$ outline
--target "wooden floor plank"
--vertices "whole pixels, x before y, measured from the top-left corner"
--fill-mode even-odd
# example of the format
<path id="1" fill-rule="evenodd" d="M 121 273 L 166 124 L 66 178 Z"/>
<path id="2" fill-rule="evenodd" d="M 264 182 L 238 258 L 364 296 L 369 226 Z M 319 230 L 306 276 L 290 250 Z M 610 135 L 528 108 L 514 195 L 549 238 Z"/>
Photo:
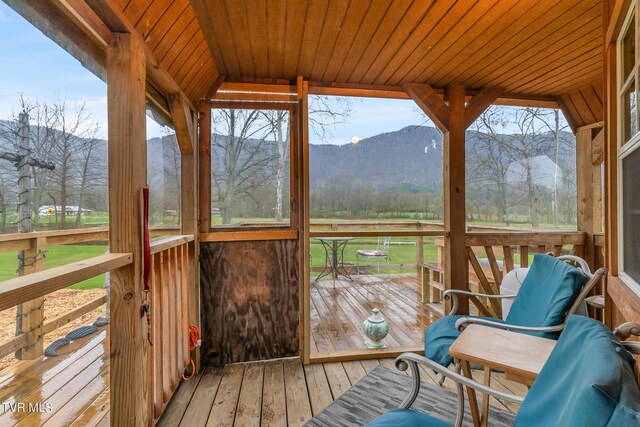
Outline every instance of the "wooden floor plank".
<path id="1" fill-rule="evenodd" d="M 366 339 L 362 330 L 362 324 L 371 314 L 371 306 L 353 296 L 347 289 L 350 285 L 346 283 L 340 283 L 339 290 L 339 294 L 336 298 L 338 302 L 342 305 L 345 312 L 349 314 L 352 324 L 357 325 L 358 330 L 361 334 L 361 340 L 355 348 L 364 350 L 364 342 Z M 390 334 L 385 338 L 385 342 L 391 347 L 397 347 L 401 346 L 400 342 L 396 337 L 395 330 L 392 330 Z"/>
<path id="2" fill-rule="evenodd" d="M 104 354 L 109 352 L 108 342 L 104 342 L 78 358 L 75 362 L 53 376 L 46 383 L 39 382 L 33 377 L 23 383 L 16 382 L 12 384 L 13 394 L 2 399 L 4 402 L 42 403 L 55 396 L 55 402 L 61 395 L 57 392 L 63 392 L 65 396 L 70 393 L 75 396 L 81 388 L 89 383 L 92 379 L 96 377 L 103 365 L 107 368 Z M 0 415 L 0 425 L 13 425 L 29 414 L 19 412 L 13 413 L 8 412 Z M 59 404 L 54 408 L 54 412 L 43 415 L 43 422 L 63 406 Z"/>
<path id="3" fill-rule="evenodd" d="M 109 410 L 109 403 L 110 397 L 108 387 L 92 404 L 69 425 L 71 427 L 75 427 L 96 426 L 105 416 Z"/>
<path id="4" fill-rule="evenodd" d="M 262 398 L 264 375 L 264 363 L 252 363 L 246 365 L 241 390 L 237 407 L 234 425 L 240 427 L 259 427 L 261 419 Z"/>
<path id="5" fill-rule="evenodd" d="M 327 378 L 334 400 L 338 398 L 351 387 L 351 384 L 343 366 L 341 362 L 333 362 L 329 363 L 325 363 L 324 366 Z"/>
<path id="6" fill-rule="evenodd" d="M 347 362 L 342 362 L 342 364 L 349 380 L 351 385 L 354 385 L 364 377 L 367 373 L 360 362 L 361 361 L 345 361 Z"/>
<path id="7" fill-rule="evenodd" d="M 223 369 L 221 381 L 210 412 L 206 426 L 209 427 L 228 426 L 232 426 L 234 422 L 238 400 L 244 374 L 245 366 L 241 364 L 228 365 Z"/>
<path id="8" fill-rule="evenodd" d="M 287 424 L 291 427 L 301 426 L 312 416 L 308 390 L 305 378 L 305 374 L 302 365 L 299 360 L 285 360 L 283 364 L 284 368 L 285 387 L 287 407 Z"/>
<path id="9" fill-rule="evenodd" d="M 108 395 L 109 379 L 108 365 L 102 372 L 102 373 L 92 380 L 81 389 L 77 395 L 79 398 L 73 397 L 56 412 L 54 416 L 44 423 L 45 427 L 67 426 L 74 422 L 77 418 L 93 405 L 95 400 L 101 396 Z"/>
<path id="10" fill-rule="evenodd" d="M 172 396 L 172 402 L 176 403 L 167 407 L 158 421 L 156 425 L 160 427 L 178 426 L 183 418 L 183 417 L 197 387 L 207 369 L 202 369 L 200 373 L 188 381 L 182 381 Z"/>
<path id="11" fill-rule="evenodd" d="M 55 392 L 48 397 L 37 393 L 29 395 L 24 401 L 26 403 L 50 403 L 53 410 L 50 412 L 43 412 L 39 413 L 35 412 L 29 413 L 24 417 L 16 425 L 22 427 L 30 427 L 36 425 L 41 425 L 54 416 L 63 408 L 88 384 L 97 381 L 96 377 L 100 377 L 104 381 L 108 381 L 108 364 L 101 358 L 94 362 L 68 381 L 65 386 Z"/>
<path id="12" fill-rule="evenodd" d="M 370 359 L 368 360 L 362 360 L 360 361 L 363 367 L 368 374 L 370 372 L 378 366 L 380 366 L 380 363 L 378 359 Z"/>
<path id="13" fill-rule="evenodd" d="M 276 362 L 269 362 L 265 363 L 262 402 L 262 416 L 261 421 L 263 427 L 284 427 L 287 423 L 287 407 L 284 376 L 284 367 L 281 360 Z"/>
<path id="14" fill-rule="evenodd" d="M 166 417 L 166 422 L 161 425 L 171 427 L 178 425 L 182 426 L 197 427 L 205 426 L 207 422 L 212 409 L 213 403 L 216 397 L 222 377 L 221 369 L 216 368 L 206 368 L 201 374 L 200 379 L 192 393 L 191 397 L 188 401 L 188 407 L 181 418 L 177 423 L 172 421 L 170 416 Z M 164 414 L 161 421 L 165 419 Z"/>
<path id="15" fill-rule="evenodd" d="M 314 415 L 318 414 L 321 411 L 333 401 L 332 394 L 323 364 L 311 364 L 304 366 L 304 369 L 311 408 Z"/>
<path id="16" fill-rule="evenodd" d="M 105 339 L 107 335 L 106 331 L 101 333 L 89 340 L 76 340 L 81 342 L 85 342 L 86 346 L 78 348 L 76 351 L 70 352 L 62 356 L 36 359 L 40 363 L 27 363 L 28 368 L 24 370 L 17 369 L 19 373 L 11 377 L 9 381 L 0 386 L 0 402 L 6 401 L 11 397 L 18 399 L 36 389 L 40 388 L 49 381 L 54 378 L 58 377 L 61 372 L 70 367 L 76 367 L 80 360 L 94 360 L 105 352 Z M 17 366 L 23 363 L 18 361 Z"/>

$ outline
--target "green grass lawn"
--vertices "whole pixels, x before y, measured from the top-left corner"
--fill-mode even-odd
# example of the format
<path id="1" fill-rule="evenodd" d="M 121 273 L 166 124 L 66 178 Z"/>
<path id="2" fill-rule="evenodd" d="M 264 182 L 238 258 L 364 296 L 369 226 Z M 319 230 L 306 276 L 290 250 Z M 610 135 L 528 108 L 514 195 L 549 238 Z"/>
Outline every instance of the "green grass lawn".
<path id="1" fill-rule="evenodd" d="M 417 249 L 415 245 L 416 237 L 393 237 L 389 248 L 390 264 L 406 264 L 412 266 L 416 265 L 416 259 Z M 356 264 L 356 251 L 359 249 L 376 249 L 376 239 L 368 238 L 357 238 L 349 242 L 344 249 L 344 263 Z M 312 267 L 320 267 L 324 265 L 325 261 L 325 250 L 321 243 L 312 239 L 310 246 L 310 251 L 312 259 Z M 424 258 L 425 262 L 437 262 L 437 247 L 433 242 L 433 238 L 424 237 Z M 405 272 L 412 271 L 410 266 L 407 270 L 392 270 L 389 272 Z M 411 242 L 412 244 L 395 245 L 393 242 Z M 381 271 L 386 272 L 384 261 L 381 265 Z M 361 259 L 361 265 L 364 265 L 364 259 Z M 374 259 L 372 265 L 376 265 Z"/>
<path id="2" fill-rule="evenodd" d="M 63 265 L 104 254 L 106 250 L 106 245 L 61 245 L 47 248 L 45 261 L 47 269 Z M 0 281 L 6 280 L 17 276 L 17 271 L 18 265 L 17 254 L 15 253 L 0 253 Z M 105 275 L 100 275 L 69 287 L 73 289 L 85 289 L 102 288 L 104 285 Z"/>

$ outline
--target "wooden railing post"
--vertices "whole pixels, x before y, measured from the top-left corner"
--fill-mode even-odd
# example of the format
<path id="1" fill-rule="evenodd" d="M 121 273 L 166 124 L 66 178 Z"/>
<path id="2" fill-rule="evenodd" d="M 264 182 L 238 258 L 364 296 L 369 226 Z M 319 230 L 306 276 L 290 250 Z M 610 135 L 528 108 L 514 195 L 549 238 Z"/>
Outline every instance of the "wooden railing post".
<path id="1" fill-rule="evenodd" d="M 142 267 L 141 202 L 141 189 L 146 186 L 147 180 L 145 73 L 146 62 L 142 40 L 130 34 L 114 33 L 113 42 L 107 52 L 108 137 L 110 246 L 111 253 L 133 253 L 133 264 L 115 270 L 111 273 L 110 382 L 110 422 L 112 426 L 143 426 L 150 425 L 147 354 L 148 350 L 146 319 L 140 314 L 143 301 Z"/>
<path id="2" fill-rule="evenodd" d="M 416 241 L 416 269 L 418 277 L 420 277 L 422 271 L 422 267 L 424 263 L 424 237 L 422 236 L 417 236 Z"/>
<path id="3" fill-rule="evenodd" d="M 23 333 L 27 333 L 27 342 L 26 346 L 16 351 L 16 358 L 22 360 L 33 359 L 43 354 L 43 334 L 44 312 L 44 297 L 39 297 L 20 305 L 16 322 L 16 335 Z M 20 267 L 23 276 L 45 269 L 45 260 L 46 238 L 39 237 L 31 240 L 30 248 L 23 251 L 22 262 L 25 264 Z"/>

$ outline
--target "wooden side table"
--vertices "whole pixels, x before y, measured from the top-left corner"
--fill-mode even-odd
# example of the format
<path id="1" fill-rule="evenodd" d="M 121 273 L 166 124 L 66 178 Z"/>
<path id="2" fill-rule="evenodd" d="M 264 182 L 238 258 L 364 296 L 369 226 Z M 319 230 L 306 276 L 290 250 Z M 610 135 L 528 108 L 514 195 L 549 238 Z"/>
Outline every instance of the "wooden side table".
<path id="1" fill-rule="evenodd" d="M 556 344 L 555 340 L 479 325 L 470 324 L 461 334 L 451 346 L 448 353 L 457 361 L 461 363 L 463 374 L 472 379 L 470 366 L 471 362 L 484 366 L 484 383 L 490 386 L 491 368 L 504 371 L 506 379 L 530 386 L 538 375 Z M 475 426 L 487 426 L 489 396 L 484 395 L 482 402 L 482 415 L 478 411 L 478 406 L 474 389 L 467 388 L 468 398 L 473 420 Z"/>

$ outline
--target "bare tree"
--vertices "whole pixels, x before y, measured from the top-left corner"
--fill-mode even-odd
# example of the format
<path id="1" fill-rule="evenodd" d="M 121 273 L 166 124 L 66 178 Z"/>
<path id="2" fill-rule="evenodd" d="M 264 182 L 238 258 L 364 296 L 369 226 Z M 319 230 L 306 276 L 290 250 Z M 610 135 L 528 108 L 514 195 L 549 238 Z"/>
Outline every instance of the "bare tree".
<path id="1" fill-rule="evenodd" d="M 503 110 L 489 108 L 479 117 L 474 126 L 477 133 L 477 143 L 471 147 L 468 165 L 468 173 L 470 185 L 475 186 L 476 194 L 483 190 L 490 190 L 497 212 L 498 220 L 507 223 L 508 195 L 509 184 L 507 178 L 508 169 L 512 159 L 508 152 L 509 148 L 508 136 L 499 132 L 500 128 L 504 126 L 506 119 Z M 473 191 L 466 194 L 475 194 Z"/>
<path id="2" fill-rule="evenodd" d="M 278 157 L 277 150 L 273 141 L 268 138 L 272 135 L 271 124 L 259 110 L 214 110 L 212 116 L 213 128 L 220 133 L 212 137 L 212 174 L 218 202 L 221 210 L 223 224 L 231 224 L 234 214 L 238 211 L 239 202 L 251 201 L 257 205 L 261 205 L 256 196 L 264 189 L 266 184 L 273 183 L 275 173 L 273 169 Z"/>
<path id="3" fill-rule="evenodd" d="M 282 223 L 283 217 L 283 212 L 284 202 L 283 198 L 284 192 L 287 161 L 289 160 L 290 146 L 289 119 L 288 111 L 280 110 L 263 111 L 265 119 L 270 123 L 272 133 L 275 141 L 278 154 L 278 162 L 276 170 L 276 193 L 275 220 Z"/>
<path id="4" fill-rule="evenodd" d="M 87 199 L 91 194 L 91 190 L 96 187 L 104 176 L 104 167 L 97 162 L 96 155 L 97 148 L 100 146 L 101 142 L 96 136 L 99 129 L 97 123 L 93 125 L 93 130 L 89 130 L 86 138 L 79 140 L 78 161 L 80 180 L 78 199 L 78 209 L 76 215 L 76 227 L 81 227 L 81 218 Z"/>
<path id="5" fill-rule="evenodd" d="M 559 188 L 560 156 L 562 149 L 571 143 L 566 139 L 568 125 L 560 126 L 560 109 L 555 109 L 551 110 L 535 109 L 533 111 L 537 118 L 548 131 L 552 133 L 554 144 L 553 160 L 555 165 L 553 177 L 552 199 L 553 223 L 556 228 L 559 224 Z"/>
<path id="6" fill-rule="evenodd" d="M 75 186 L 81 184 L 82 178 L 77 172 L 79 157 L 85 140 L 96 139 L 97 126 L 86 109 L 85 102 L 69 104 L 65 99 L 58 99 L 46 107 L 50 118 L 45 128 L 50 149 L 50 160 L 55 163 L 56 168 L 50 176 L 50 181 L 47 186 L 49 189 L 48 193 L 53 200 L 57 199 L 59 204 L 60 228 L 66 228 L 68 206 L 75 195 Z M 56 216 L 59 210 L 56 208 Z"/>
<path id="7" fill-rule="evenodd" d="M 175 211 L 180 215 L 181 174 L 181 155 L 175 134 L 167 134 L 162 136 L 164 192 L 164 212 L 171 211 Z"/>

